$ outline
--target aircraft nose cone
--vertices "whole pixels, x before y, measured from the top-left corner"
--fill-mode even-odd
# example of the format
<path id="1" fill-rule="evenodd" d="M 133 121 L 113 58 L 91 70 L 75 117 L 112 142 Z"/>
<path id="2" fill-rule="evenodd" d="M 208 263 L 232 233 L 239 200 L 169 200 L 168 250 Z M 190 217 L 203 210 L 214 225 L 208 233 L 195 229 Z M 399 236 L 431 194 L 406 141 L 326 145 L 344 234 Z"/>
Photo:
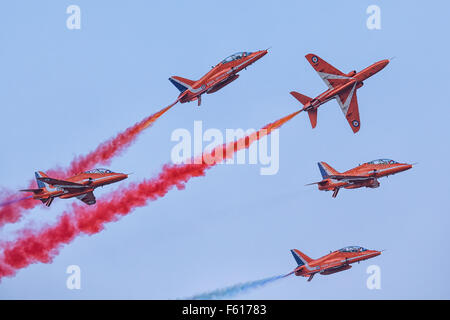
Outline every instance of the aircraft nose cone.
<path id="1" fill-rule="evenodd" d="M 390 61 L 389 59 L 385 59 L 385 60 L 380 61 L 380 70 L 384 68 L 388 65 Z"/>
<path id="2" fill-rule="evenodd" d="M 266 50 L 262 50 L 258 51 L 258 58 L 261 58 L 268 53 L 268 49 L 264 49 Z"/>
<path id="3" fill-rule="evenodd" d="M 371 258 L 381 255 L 382 251 L 372 250 L 370 250 L 370 254 L 369 258 Z"/>
<path id="4" fill-rule="evenodd" d="M 116 177 L 117 181 L 120 181 L 128 178 L 128 176 L 129 175 L 125 174 L 120 173 L 119 175 L 118 173 Z"/>
<path id="5" fill-rule="evenodd" d="M 401 168 L 402 171 L 405 171 L 410 169 L 414 166 L 411 164 L 404 164 Z"/>

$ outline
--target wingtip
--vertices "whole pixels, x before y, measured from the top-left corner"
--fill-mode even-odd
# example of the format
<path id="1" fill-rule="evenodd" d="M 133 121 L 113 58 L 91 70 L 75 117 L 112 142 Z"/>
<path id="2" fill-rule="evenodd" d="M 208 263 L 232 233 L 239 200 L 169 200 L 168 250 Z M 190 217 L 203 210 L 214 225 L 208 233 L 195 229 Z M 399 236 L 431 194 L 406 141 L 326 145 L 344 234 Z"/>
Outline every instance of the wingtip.
<path id="1" fill-rule="evenodd" d="M 360 129 L 360 126 L 359 123 L 357 127 L 353 127 L 352 125 L 352 130 L 354 134 L 358 133 Z"/>

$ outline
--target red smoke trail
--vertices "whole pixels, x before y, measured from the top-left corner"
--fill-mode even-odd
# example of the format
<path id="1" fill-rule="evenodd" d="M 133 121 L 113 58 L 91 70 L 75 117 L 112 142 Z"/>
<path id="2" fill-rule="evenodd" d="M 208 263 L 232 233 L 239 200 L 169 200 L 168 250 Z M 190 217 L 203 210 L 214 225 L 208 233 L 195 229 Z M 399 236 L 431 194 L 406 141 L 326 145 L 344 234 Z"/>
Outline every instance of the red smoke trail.
<path id="1" fill-rule="evenodd" d="M 91 235 L 103 231 L 105 223 L 115 221 L 128 214 L 135 208 L 145 206 L 148 201 L 153 201 L 164 196 L 173 186 L 180 190 L 184 189 L 185 183 L 194 177 L 204 176 L 207 169 L 212 167 L 217 163 L 208 163 L 203 161 L 199 164 L 183 164 L 179 165 L 167 164 L 163 166 L 162 171 L 157 177 L 130 185 L 125 189 L 118 190 L 99 200 L 95 206 L 91 207 L 74 203 L 71 211 L 65 212 L 54 226 L 48 226 L 37 232 L 30 230 L 22 231 L 18 239 L 13 241 L 0 244 L 4 252 L 0 257 L 0 279 L 6 276 L 13 276 L 18 270 L 37 262 L 50 263 L 53 257 L 57 255 L 63 244 L 67 244 L 74 240 L 78 235 L 85 234 Z M 299 113 L 298 111 L 264 127 L 257 132 L 242 138 L 237 141 L 217 147 L 210 153 L 201 155 L 205 160 L 209 157 L 213 157 L 221 151 L 227 157 L 231 157 L 233 153 L 249 147 L 251 143 L 271 133 L 271 131 L 279 127 Z"/>
<path id="2" fill-rule="evenodd" d="M 80 156 L 74 159 L 66 170 L 57 169 L 49 170 L 46 172 L 49 176 L 61 178 L 72 176 L 84 171 L 91 169 L 95 166 L 100 164 L 103 165 L 107 165 L 111 162 L 112 158 L 119 155 L 133 143 L 141 132 L 150 126 L 176 103 L 176 102 L 167 107 L 151 115 L 140 122 L 120 133 L 115 137 L 99 145 L 95 150 L 84 156 Z"/>
<path id="3" fill-rule="evenodd" d="M 17 222 L 21 217 L 23 212 L 30 209 L 34 208 L 39 202 L 30 198 L 25 199 L 19 198 L 22 195 L 8 190 L 2 190 L 2 203 L 7 203 L 0 207 L 0 227 L 7 223 Z"/>
<path id="4" fill-rule="evenodd" d="M 117 135 L 117 136 L 102 143 L 93 151 L 86 155 L 75 158 L 67 169 L 51 169 L 46 172 L 49 176 L 57 178 L 65 178 L 90 169 L 99 164 L 104 165 L 109 164 L 112 158 L 119 155 L 135 141 L 138 136 L 142 131 L 150 126 L 160 117 L 178 102 L 177 101 L 167 107 L 153 114 Z M 10 191 L 3 191 L 0 200 L 2 203 L 9 202 L 13 202 L 9 205 L 0 207 L 0 227 L 7 223 L 18 222 L 24 212 L 37 206 L 40 202 L 35 200 L 29 199 L 20 202 L 14 201 L 21 196 L 14 192 Z M 35 180 L 29 182 L 29 188 L 36 188 Z"/>

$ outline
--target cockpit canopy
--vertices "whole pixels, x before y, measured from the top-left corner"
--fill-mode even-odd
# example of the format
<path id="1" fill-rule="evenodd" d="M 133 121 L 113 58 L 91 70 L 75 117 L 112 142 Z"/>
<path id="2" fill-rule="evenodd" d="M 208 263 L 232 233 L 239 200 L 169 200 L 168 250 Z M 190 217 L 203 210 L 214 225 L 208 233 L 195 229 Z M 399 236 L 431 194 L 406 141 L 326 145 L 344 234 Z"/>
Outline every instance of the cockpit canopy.
<path id="1" fill-rule="evenodd" d="M 347 246 L 349 247 L 345 247 L 337 251 L 344 252 L 363 252 L 368 250 L 364 248 L 359 246 Z"/>
<path id="2" fill-rule="evenodd" d="M 93 169 L 85 172 L 85 173 L 92 174 L 99 174 L 114 173 L 111 170 L 102 168 L 96 168 L 98 169 Z"/>
<path id="3" fill-rule="evenodd" d="M 250 52 L 238 52 L 224 59 L 221 63 L 224 64 L 228 63 L 232 61 L 240 59 L 246 57 L 252 53 Z"/>
<path id="4" fill-rule="evenodd" d="M 376 160 L 372 160 L 374 161 L 367 162 L 367 164 L 395 164 L 399 163 L 395 161 L 390 159 L 378 159 Z"/>

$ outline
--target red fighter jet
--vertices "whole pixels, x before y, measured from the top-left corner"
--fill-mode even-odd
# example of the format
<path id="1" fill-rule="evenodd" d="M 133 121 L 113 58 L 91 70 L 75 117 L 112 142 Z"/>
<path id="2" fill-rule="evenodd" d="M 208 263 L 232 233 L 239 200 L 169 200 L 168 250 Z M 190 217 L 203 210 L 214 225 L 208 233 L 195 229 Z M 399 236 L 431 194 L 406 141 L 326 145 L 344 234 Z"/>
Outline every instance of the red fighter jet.
<path id="1" fill-rule="evenodd" d="M 92 205 L 96 203 L 96 200 L 93 192 L 95 188 L 120 181 L 126 179 L 129 175 L 121 173 L 115 173 L 107 169 L 96 169 L 84 172 L 64 180 L 50 178 L 44 173 L 40 171 L 35 173 L 36 179 L 38 185 L 38 189 L 25 189 L 19 191 L 26 192 L 33 192 L 33 199 L 41 200 L 45 205 L 49 207 L 55 198 L 67 199 L 75 197 L 87 204 Z"/>
<path id="2" fill-rule="evenodd" d="M 333 197 L 336 197 L 340 188 L 353 189 L 364 187 L 371 188 L 378 188 L 380 185 L 378 178 L 385 177 L 410 169 L 414 165 L 405 163 L 399 163 L 393 160 L 387 159 L 378 159 L 363 164 L 342 173 L 338 172 L 325 162 L 319 162 L 318 164 L 323 180 L 319 182 L 312 183 L 307 185 L 312 185 L 317 184 L 319 189 L 323 191 L 333 191 Z"/>
<path id="3" fill-rule="evenodd" d="M 389 63 L 388 59 L 377 62 L 363 70 L 359 72 L 353 71 L 345 74 L 332 66 L 315 54 L 307 54 L 306 58 L 328 87 L 329 89 L 313 99 L 294 91 L 290 92 L 295 98 L 303 104 L 303 111 L 307 111 L 311 122 L 312 128 L 315 128 L 317 121 L 317 110 L 319 106 L 335 98 L 354 133 L 358 132 L 360 128 L 360 121 L 357 98 L 356 94 L 356 90 L 363 86 L 363 81 L 382 70 Z"/>
<path id="4" fill-rule="evenodd" d="M 244 69 L 267 54 L 268 50 L 263 50 L 255 52 L 242 52 L 236 53 L 228 57 L 215 66 L 199 80 L 191 80 L 176 76 L 169 77 L 169 81 L 181 92 L 177 100 L 182 103 L 198 100 L 198 106 L 201 106 L 201 95 L 205 93 L 210 94 L 219 90 L 235 80 L 240 76 L 237 73 Z"/>
<path id="5" fill-rule="evenodd" d="M 311 281 L 315 274 L 328 275 L 347 270 L 352 267 L 350 264 L 375 257 L 381 254 L 382 251 L 370 250 L 357 246 L 349 246 L 330 253 L 318 259 L 313 260 L 300 251 L 296 249 L 291 250 L 291 252 L 298 265 L 290 274 L 294 273 L 297 276 L 309 277 L 307 281 Z"/>

